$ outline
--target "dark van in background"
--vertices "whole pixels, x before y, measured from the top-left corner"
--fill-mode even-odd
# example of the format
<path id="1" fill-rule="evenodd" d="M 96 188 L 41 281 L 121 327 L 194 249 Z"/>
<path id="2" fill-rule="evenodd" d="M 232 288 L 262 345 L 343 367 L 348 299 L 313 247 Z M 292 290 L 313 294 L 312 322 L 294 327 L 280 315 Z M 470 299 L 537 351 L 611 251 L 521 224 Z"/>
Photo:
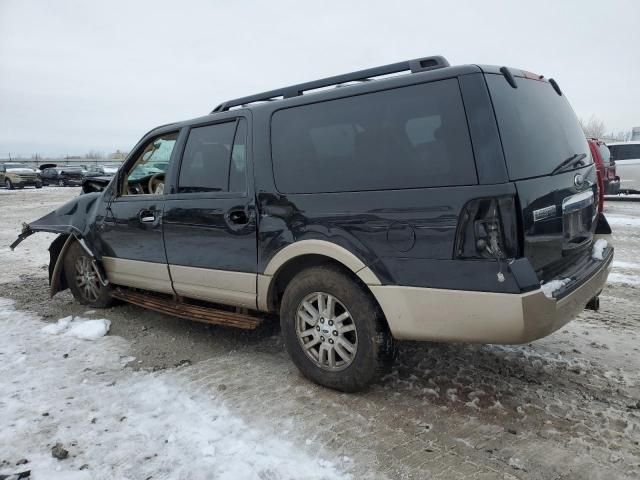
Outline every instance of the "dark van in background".
<path id="1" fill-rule="evenodd" d="M 312 380 L 335 389 L 355 391 L 376 378 L 393 358 L 395 340 L 512 343 L 528 342 L 554 332 L 588 305 L 594 309 L 612 264 L 613 248 L 594 248 L 595 235 L 607 231 L 606 219 L 598 212 L 596 171 L 585 136 L 558 83 L 518 69 L 474 65 L 450 66 L 443 57 L 429 57 L 323 79 L 226 102 L 204 117 L 159 127 L 145 135 L 103 192 L 87 193 L 28 226 L 15 244 L 36 230 L 61 233 L 51 248 L 51 293 L 69 287 L 80 302 L 98 307 L 108 305 L 113 297 L 185 318 L 253 328 L 267 312 L 279 314 L 285 343 L 297 367 Z"/>

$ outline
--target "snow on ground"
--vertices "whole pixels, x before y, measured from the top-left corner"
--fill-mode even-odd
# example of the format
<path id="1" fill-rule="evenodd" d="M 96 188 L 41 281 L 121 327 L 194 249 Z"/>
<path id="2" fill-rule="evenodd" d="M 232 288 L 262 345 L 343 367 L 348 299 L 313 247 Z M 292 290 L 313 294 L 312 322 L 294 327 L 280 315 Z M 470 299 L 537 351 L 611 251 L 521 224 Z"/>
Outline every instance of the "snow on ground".
<path id="1" fill-rule="evenodd" d="M 615 283 L 620 283 L 630 285 L 640 285 L 640 275 L 632 275 L 616 272 L 615 271 L 610 273 L 608 278 L 608 282 Z"/>
<path id="2" fill-rule="evenodd" d="M 69 316 L 58 320 L 55 324 L 50 324 L 40 329 L 45 333 L 56 335 L 63 334 L 73 336 L 80 339 L 89 340 L 95 340 L 106 335 L 110 328 L 111 322 L 106 319 L 97 319 L 91 320 L 80 317 Z"/>
<path id="3" fill-rule="evenodd" d="M 11 251 L 9 246 L 17 237 L 21 230 L 21 224 L 31 222 L 43 216 L 79 194 L 81 188 L 55 187 L 44 187 L 40 189 L 29 188 L 14 190 L 0 189 L 0 285 L 14 281 L 22 274 L 31 275 L 38 274 L 46 277 L 49 260 L 49 253 L 47 248 L 56 235 L 47 233 L 38 233 L 39 238 L 30 237 L 23 241 L 15 251 Z"/>
<path id="4" fill-rule="evenodd" d="M 605 215 L 608 222 L 611 227 L 640 227 L 640 218 L 636 217 L 614 216 L 609 215 Z"/>
<path id="5" fill-rule="evenodd" d="M 20 222 L 36 219 L 78 193 L 71 189 L 13 190 L 0 197 L 0 297 L 12 297 L 23 313 L 4 303 L 0 326 L 0 474 L 32 469 L 35 479 L 146 479 L 258 477 L 264 480 L 313 477 L 394 478 L 564 480 L 640 478 L 640 285 L 615 282 L 623 275 L 635 279 L 640 272 L 640 231 L 626 220 L 640 218 L 640 203 L 605 203 L 607 218 L 624 218 L 613 230 L 611 243 L 616 249 L 613 271 L 598 312 L 586 311 L 554 334 L 526 345 L 510 346 L 401 342 L 393 371 L 365 392 L 348 395 L 321 388 L 303 379 L 286 354 L 276 326 L 245 332 L 181 321 L 126 304 L 95 312 L 74 302 L 68 291 L 48 299 L 47 265 L 50 236 L 38 234 L 27 239 L 14 253 L 3 250 L 17 235 Z M 69 325 L 87 318 L 110 320 L 109 334 L 89 342 L 67 334 Z M 58 334 L 42 332 L 43 323 L 27 309 L 51 321 L 74 315 Z M 54 460 L 49 451 L 58 441 L 70 452 L 67 460 Z M 26 465 L 14 465 L 21 458 L 30 460 Z"/>
<path id="6" fill-rule="evenodd" d="M 222 401 L 214 395 L 197 394 L 185 387 L 174 370 L 162 373 L 132 372 L 123 368 L 132 358 L 127 356 L 127 342 L 118 337 L 103 336 L 109 324 L 102 320 L 89 320 L 68 317 L 47 326 L 36 316 L 15 310 L 12 301 L 0 298 L 0 430 L 1 458 L 9 461 L 0 465 L 0 475 L 31 470 L 33 480 L 146 479 L 257 479 L 261 480 L 347 478 L 333 463 L 319 458 L 282 438 L 278 431 L 263 431 L 252 427 L 231 413 Z M 51 448 L 58 442 L 69 452 L 68 458 L 59 461 L 51 455 Z M 21 458 L 29 461 L 23 465 L 15 465 Z M 95 341 L 89 342 L 80 339 L 88 336 Z"/>

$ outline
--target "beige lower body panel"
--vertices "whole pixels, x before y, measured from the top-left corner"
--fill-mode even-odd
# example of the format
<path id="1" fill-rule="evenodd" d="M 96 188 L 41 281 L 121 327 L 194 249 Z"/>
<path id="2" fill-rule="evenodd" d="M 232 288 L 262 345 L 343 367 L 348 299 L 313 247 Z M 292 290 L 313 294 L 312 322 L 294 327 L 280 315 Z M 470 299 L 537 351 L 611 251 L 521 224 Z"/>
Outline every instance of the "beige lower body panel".
<path id="1" fill-rule="evenodd" d="M 611 259 L 604 262 L 600 270 L 575 290 L 560 300 L 547 298 L 540 289 L 522 294 L 510 294 L 395 286 L 369 286 L 384 312 L 392 333 L 396 339 L 453 342 L 511 344 L 525 343 L 546 336 L 560 328 L 580 313 L 591 298 L 599 294 L 606 282 L 611 266 Z"/>
<path id="2" fill-rule="evenodd" d="M 140 261 L 110 257 L 103 257 L 102 262 L 109 282 L 118 285 L 126 286 L 169 294 L 173 293 L 168 269 L 166 264 Z"/>
<path id="3" fill-rule="evenodd" d="M 250 273 L 227 271 L 184 266 L 170 265 L 169 267 L 174 289 L 177 294 L 192 298 L 230 305 L 256 309 L 256 273 Z"/>

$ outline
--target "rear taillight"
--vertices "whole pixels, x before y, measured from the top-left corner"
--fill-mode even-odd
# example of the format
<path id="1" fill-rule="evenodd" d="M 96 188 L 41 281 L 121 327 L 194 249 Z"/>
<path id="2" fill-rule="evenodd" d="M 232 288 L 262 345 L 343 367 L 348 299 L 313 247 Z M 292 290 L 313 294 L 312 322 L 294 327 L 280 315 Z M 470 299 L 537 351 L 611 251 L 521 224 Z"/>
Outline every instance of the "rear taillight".
<path id="1" fill-rule="evenodd" d="M 518 235 L 515 198 L 511 196 L 503 196 L 477 199 L 470 201 L 463 209 L 458 227 L 455 254 L 456 258 L 499 259 L 515 258 L 519 255 Z"/>

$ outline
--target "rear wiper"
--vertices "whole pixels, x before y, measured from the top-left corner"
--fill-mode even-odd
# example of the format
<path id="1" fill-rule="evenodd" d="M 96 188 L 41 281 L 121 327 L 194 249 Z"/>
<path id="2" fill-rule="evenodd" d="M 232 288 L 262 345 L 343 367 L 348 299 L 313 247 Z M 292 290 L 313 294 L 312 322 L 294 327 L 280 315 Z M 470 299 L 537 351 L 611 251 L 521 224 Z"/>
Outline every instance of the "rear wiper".
<path id="1" fill-rule="evenodd" d="M 564 160 L 557 166 L 552 170 L 551 175 L 553 175 L 562 170 L 568 166 L 574 166 L 579 163 L 582 165 L 582 160 L 587 157 L 586 153 L 582 153 L 578 154 L 575 154 L 568 158 Z"/>

